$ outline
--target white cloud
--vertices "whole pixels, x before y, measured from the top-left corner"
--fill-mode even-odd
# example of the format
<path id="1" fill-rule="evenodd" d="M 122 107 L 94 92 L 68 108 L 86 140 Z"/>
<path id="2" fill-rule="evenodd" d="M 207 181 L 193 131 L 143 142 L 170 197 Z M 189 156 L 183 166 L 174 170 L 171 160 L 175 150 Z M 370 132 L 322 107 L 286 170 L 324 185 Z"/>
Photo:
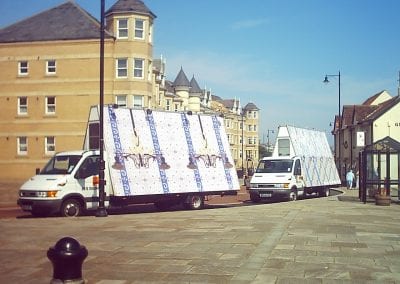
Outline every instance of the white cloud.
<path id="1" fill-rule="evenodd" d="M 244 29 L 254 28 L 265 24 L 268 23 L 268 20 L 264 18 L 260 18 L 262 19 L 254 19 L 244 20 L 238 21 L 233 23 L 231 27 L 233 30 L 237 30 Z"/>

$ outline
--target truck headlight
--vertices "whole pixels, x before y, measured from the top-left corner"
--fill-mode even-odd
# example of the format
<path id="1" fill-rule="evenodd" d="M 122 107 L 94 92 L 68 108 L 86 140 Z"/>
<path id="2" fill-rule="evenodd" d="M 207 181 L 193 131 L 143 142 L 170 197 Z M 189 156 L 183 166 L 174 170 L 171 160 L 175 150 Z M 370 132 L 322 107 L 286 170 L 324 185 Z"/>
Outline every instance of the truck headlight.
<path id="1" fill-rule="evenodd" d="M 52 198 L 56 197 L 56 195 L 58 191 L 54 190 L 52 191 L 40 191 L 36 192 L 36 197 L 44 198 L 48 197 Z"/>
<path id="2" fill-rule="evenodd" d="M 289 188 L 289 183 L 284 183 L 280 184 L 275 184 L 275 187 L 280 188 L 285 188 L 285 189 Z"/>

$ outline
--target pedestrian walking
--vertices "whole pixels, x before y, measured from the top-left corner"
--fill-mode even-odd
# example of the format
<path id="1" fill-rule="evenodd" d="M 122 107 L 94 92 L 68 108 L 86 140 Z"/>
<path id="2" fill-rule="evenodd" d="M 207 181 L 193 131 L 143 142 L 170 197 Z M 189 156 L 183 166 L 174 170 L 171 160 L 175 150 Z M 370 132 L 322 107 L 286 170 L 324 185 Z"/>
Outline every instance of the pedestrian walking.
<path id="1" fill-rule="evenodd" d="M 351 168 L 347 173 L 346 176 L 347 185 L 347 189 L 351 189 L 353 185 L 353 181 L 355 177 L 353 172 Z"/>

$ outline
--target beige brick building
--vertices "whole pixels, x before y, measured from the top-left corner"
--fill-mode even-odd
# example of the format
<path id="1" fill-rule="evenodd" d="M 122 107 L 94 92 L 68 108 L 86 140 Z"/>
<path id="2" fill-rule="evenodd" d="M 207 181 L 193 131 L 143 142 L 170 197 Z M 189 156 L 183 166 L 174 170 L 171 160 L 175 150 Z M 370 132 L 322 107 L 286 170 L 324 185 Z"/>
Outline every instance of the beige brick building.
<path id="1" fill-rule="evenodd" d="M 33 175 L 36 167 L 42 167 L 49 158 L 58 151 L 82 148 L 90 106 L 99 103 L 99 70 L 100 22 L 72 1 L 69 1 L 4 28 L 0 30 L 0 104 L 2 108 L 0 115 L 0 144 L 4 150 L 0 152 L 0 181 L 23 180 Z M 233 108 L 223 100 L 212 95 L 210 91 L 199 88 L 194 76 L 189 82 L 182 68 L 174 81 L 168 81 L 165 77 L 165 60 L 153 58 L 153 25 L 156 17 L 141 0 L 118 0 L 106 13 L 104 96 L 104 103 L 131 107 L 161 109 L 169 111 L 218 112 L 225 115 L 228 132 L 232 137 L 231 145 L 237 167 L 241 167 L 242 160 L 248 158 L 258 159 L 258 108 L 253 104 L 248 104 L 242 109 L 237 99 Z M 243 119 L 244 129 L 240 128 Z"/>

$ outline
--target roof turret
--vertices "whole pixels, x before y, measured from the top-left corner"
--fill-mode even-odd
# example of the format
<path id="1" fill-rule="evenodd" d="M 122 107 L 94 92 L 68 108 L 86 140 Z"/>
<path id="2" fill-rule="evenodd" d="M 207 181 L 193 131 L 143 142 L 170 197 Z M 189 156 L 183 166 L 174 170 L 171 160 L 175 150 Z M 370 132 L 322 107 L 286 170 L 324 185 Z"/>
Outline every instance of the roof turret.
<path id="1" fill-rule="evenodd" d="M 111 14 L 132 13 L 140 14 L 144 15 L 149 16 L 154 19 L 157 16 L 142 2 L 144 1 L 136 0 L 119 0 L 109 9 L 105 12 L 106 17 L 107 16 Z"/>
<path id="2" fill-rule="evenodd" d="M 202 94 L 202 91 L 197 82 L 194 76 L 193 76 L 190 82 L 190 89 L 189 93 L 192 94 Z"/>
<path id="3" fill-rule="evenodd" d="M 259 110 L 259 109 L 255 104 L 250 102 L 251 103 L 246 104 L 246 107 L 245 105 L 244 110 L 248 111 L 250 110 L 254 111 L 255 110 Z"/>
<path id="4" fill-rule="evenodd" d="M 184 72 L 182 66 L 174 82 L 174 87 L 190 87 L 190 83 L 185 73 Z"/>

